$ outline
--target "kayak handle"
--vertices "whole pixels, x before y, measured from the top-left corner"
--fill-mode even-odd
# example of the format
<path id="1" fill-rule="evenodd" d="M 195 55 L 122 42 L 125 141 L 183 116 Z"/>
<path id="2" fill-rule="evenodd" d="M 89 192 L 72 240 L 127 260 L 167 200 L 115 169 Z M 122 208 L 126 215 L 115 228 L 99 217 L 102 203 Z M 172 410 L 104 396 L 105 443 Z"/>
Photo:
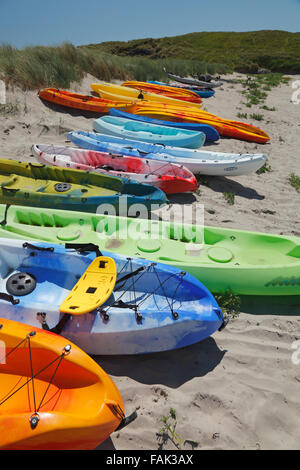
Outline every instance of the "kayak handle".
<path id="1" fill-rule="evenodd" d="M 92 243 L 66 243 L 65 246 L 66 249 L 74 249 L 80 253 L 85 252 L 94 252 L 98 255 L 96 256 L 103 256 L 98 246 Z"/>
<path id="2" fill-rule="evenodd" d="M 120 430 L 124 428 L 124 427 L 128 425 L 136 419 L 137 417 L 138 416 L 136 411 L 135 411 L 128 416 L 123 418 L 119 425 L 115 431 L 115 432 Z"/>
<path id="3" fill-rule="evenodd" d="M 229 321 L 229 320 L 228 318 L 224 318 L 222 323 L 218 330 L 218 331 L 222 331 L 227 325 Z"/>
<path id="4" fill-rule="evenodd" d="M 38 164 L 32 163 L 30 161 L 29 165 L 30 167 L 35 168 L 41 168 L 45 167 L 45 164 L 41 164 L 37 163 Z"/>
<path id="5" fill-rule="evenodd" d="M 39 251 L 45 251 L 52 252 L 54 251 L 54 247 L 42 247 L 33 245 L 27 242 L 24 242 L 23 244 L 23 248 L 28 248 Z"/>
<path id="6" fill-rule="evenodd" d="M 20 301 L 19 299 L 15 299 L 12 295 L 5 293 L 0 292 L 0 299 L 3 300 L 7 301 L 13 304 L 14 305 L 18 304 Z"/>
<path id="7" fill-rule="evenodd" d="M 2 186 L 2 190 L 5 191 L 11 192 L 14 193 L 18 192 L 20 189 L 18 188 L 9 188 L 5 186 Z"/>

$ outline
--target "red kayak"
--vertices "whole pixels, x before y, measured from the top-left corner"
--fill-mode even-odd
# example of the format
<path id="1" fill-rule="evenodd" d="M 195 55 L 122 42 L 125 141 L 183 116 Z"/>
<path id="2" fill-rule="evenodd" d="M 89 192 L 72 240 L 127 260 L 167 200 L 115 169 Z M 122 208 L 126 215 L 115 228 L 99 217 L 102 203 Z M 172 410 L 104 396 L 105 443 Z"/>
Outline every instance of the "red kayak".
<path id="1" fill-rule="evenodd" d="M 33 152 L 39 161 L 48 165 L 53 165 L 68 168 L 105 173 L 111 176 L 116 176 L 130 179 L 157 187 L 167 194 L 173 194 L 196 190 L 198 186 L 197 181 L 193 173 L 182 165 L 159 160 L 152 160 L 144 158 L 134 157 L 70 147 L 56 146 L 48 144 L 39 144 L 32 147 Z"/>

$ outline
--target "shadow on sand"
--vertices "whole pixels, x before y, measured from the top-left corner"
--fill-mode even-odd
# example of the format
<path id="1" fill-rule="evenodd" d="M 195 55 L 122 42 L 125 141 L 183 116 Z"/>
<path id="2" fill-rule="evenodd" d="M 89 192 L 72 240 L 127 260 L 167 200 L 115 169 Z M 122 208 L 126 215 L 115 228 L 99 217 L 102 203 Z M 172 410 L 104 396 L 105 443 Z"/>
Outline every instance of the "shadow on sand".
<path id="1" fill-rule="evenodd" d="M 233 192 L 237 196 L 244 197 L 242 198 L 261 200 L 265 199 L 265 196 L 260 194 L 255 190 L 251 188 L 246 187 L 234 180 L 223 177 L 216 177 L 203 175 L 203 177 L 207 182 L 207 186 L 211 189 L 216 192 L 222 193 L 227 192 Z"/>
<path id="2" fill-rule="evenodd" d="M 296 315 L 300 316 L 300 296 L 286 295 L 288 296 L 240 296 L 241 300 L 241 312 L 257 315 L 289 315 L 291 316 Z"/>
<path id="3" fill-rule="evenodd" d="M 212 371 L 221 361 L 227 350 L 221 351 L 212 336 L 202 341 L 193 345 L 180 349 L 157 353 L 141 355 L 107 356 L 94 356 L 94 358 L 108 374 L 115 376 L 127 376 L 138 382 L 149 385 L 160 384 L 173 388 L 177 388 L 195 377 L 201 377 Z"/>
<path id="4" fill-rule="evenodd" d="M 116 449 L 111 439 L 111 437 L 110 437 L 107 439 L 94 449 L 95 450 L 112 450 L 116 450 Z"/>

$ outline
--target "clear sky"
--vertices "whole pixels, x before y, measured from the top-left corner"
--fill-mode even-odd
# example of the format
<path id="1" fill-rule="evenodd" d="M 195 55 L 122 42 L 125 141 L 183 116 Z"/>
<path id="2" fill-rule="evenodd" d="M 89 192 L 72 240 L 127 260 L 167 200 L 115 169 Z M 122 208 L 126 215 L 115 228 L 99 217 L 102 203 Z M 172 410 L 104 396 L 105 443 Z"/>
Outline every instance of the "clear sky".
<path id="1" fill-rule="evenodd" d="M 172 36 L 193 32 L 208 31 L 247 31 L 265 29 L 277 29 L 295 32 L 300 31 L 300 0 L 151 0 L 147 1 L 143 0 L 53 0 L 49 1 L 39 0 L 0 0 L 0 43 L 9 43 L 17 47 L 40 44 L 45 45 L 56 45 L 68 40 L 76 45 L 115 40 L 125 41 L 138 38 Z"/>

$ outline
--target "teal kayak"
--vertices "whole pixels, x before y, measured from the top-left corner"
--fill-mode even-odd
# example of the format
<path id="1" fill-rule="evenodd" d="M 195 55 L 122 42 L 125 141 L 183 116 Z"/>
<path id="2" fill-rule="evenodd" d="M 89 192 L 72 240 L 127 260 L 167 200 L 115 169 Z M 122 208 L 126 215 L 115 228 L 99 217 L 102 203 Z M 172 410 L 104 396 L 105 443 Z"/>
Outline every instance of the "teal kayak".
<path id="1" fill-rule="evenodd" d="M 108 115 L 95 120 L 93 124 L 93 127 L 96 132 L 124 138 L 134 140 L 156 144 L 161 144 L 165 145 L 195 149 L 201 147 L 205 141 L 205 133 L 167 126 L 138 121 L 122 117 Z"/>

